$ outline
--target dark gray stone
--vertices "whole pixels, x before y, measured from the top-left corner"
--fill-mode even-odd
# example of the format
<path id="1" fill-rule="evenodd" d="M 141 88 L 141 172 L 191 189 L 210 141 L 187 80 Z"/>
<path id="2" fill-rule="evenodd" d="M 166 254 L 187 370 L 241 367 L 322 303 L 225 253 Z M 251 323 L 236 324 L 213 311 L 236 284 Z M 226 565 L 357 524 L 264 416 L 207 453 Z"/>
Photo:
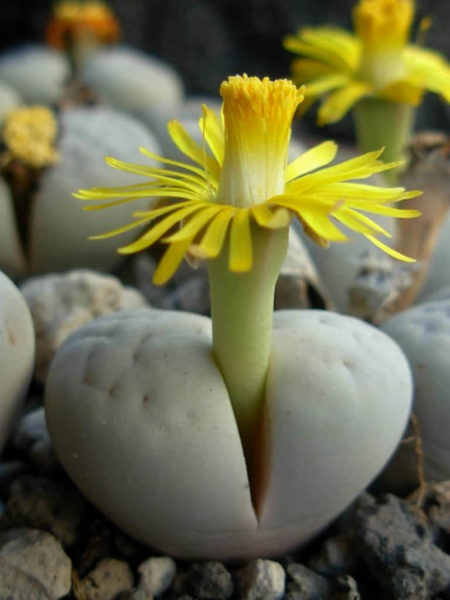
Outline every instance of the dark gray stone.
<path id="1" fill-rule="evenodd" d="M 73 486 L 56 482 L 44 477 L 25 475 L 16 480 L 10 487 L 10 492 L 6 507 L 5 521 L 12 527 L 29 527 L 46 530 L 53 534 L 61 543 L 65 547 L 69 547 L 77 542 L 81 533 L 81 524 L 85 514 L 86 502 Z"/>
<path id="2" fill-rule="evenodd" d="M 426 499 L 425 503 L 428 520 L 431 530 L 435 538 L 440 539 L 442 532 L 450 535 L 450 481 L 443 481 L 434 484 L 428 485 Z"/>
<path id="3" fill-rule="evenodd" d="M 207 561 L 209 562 L 195 563 L 189 567 L 187 575 L 187 586 L 189 591 L 196 597 L 200 599 L 210 599 L 225 600 L 231 597 L 234 587 L 231 575 L 222 563 L 214 561 Z"/>
<path id="4" fill-rule="evenodd" d="M 153 600 L 153 595 L 149 594 L 142 589 L 138 588 L 132 588 L 132 589 L 122 592 L 113 600 Z"/>
<path id="5" fill-rule="evenodd" d="M 287 595 L 292 595 L 292 600 L 294 594 L 296 600 L 326 600 L 329 598 L 330 588 L 329 584 L 325 577 L 318 574 L 301 564 L 294 563 L 287 566 L 286 570 L 287 576 L 287 583 L 286 585 Z"/>
<path id="6" fill-rule="evenodd" d="M 277 600 L 282 597 L 285 591 L 285 581 L 286 577 L 285 572 L 280 563 L 274 561 L 261 559 L 256 559 L 251 561 L 243 568 L 236 573 L 236 577 L 238 581 L 241 600 Z"/>
<path id="7" fill-rule="evenodd" d="M 355 550 L 352 537 L 347 533 L 343 533 L 339 535 L 325 539 L 323 543 L 318 550 L 307 562 L 307 566 L 318 573 L 327 576 L 341 574 L 354 570 L 358 567 L 359 559 Z"/>
<path id="8" fill-rule="evenodd" d="M 45 408 L 41 407 L 24 415 L 20 421 L 16 430 L 13 441 L 16 448 L 24 452 L 31 463 L 48 473 L 55 471 L 58 467 L 58 462 L 53 450 L 46 425 L 45 414 Z"/>
<path id="9" fill-rule="evenodd" d="M 333 583 L 333 592 L 329 600 L 362 600 L 359 592 L 357 583 L 354 578 L 349 575 L 340 575 Z"/>
<path id="10" fill-rule="evenodd" d="M 11 460 L 9 461 L 5 461 L 0 463 L 0 494 L 3 498 L 7 495 L 7 491 L 11 483 L 18 477 L 29 471 L 30 467 L 27 463 L 21 460 Z"/>
<path id="11" fill-rule="evenodd" d="M 386 495 L 377 502 L 356 508 L 353 518 L 355 541 L 369 570 L 384 591 L 386 599 L 401 600 L 428 600 L 450 588 L 450 557 L 434 544 L 429 530 L 425 523 L 425 518 L 419 519 L 405 502 L 392 495 Z"/>

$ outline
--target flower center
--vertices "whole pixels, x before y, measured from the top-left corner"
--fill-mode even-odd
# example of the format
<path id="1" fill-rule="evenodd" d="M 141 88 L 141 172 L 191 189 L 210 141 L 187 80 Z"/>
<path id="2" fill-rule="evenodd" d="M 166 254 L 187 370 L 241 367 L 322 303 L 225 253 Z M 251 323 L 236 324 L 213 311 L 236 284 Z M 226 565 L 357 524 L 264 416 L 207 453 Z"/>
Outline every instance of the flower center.
<path id="1" fill-rule="evenodd" d="M 405 74 L 405 67 L 402 54 L 402 50 L 408 41 L 411 24 L 414 16 L 414 4 L 412 0 L 360 0 L 353 12 L 355 29 L 361 44 L 360 74 L 363 79 L 379 90 L 393 82 L 402 79 Z"/>
<path id="2" fill-rule="evenodd" d="M 46 33 L 46 40 L 49 45 L 58 48 L 64 48 L 67 44 L 67 36 L 80 36 L 88 34 L 91 35 L 100 42 L 111 43 L 117 41 L 119 34 L 119 24 L 113 13 L 107 5 L 98 0 L 88 0 L 83 2 L 72 0 L 60 0 L 56 5 L 53 11 L 53 18 L 48 22 Z"/>
<path id="3" fill-rule="evenodd" d="M 58 161 L 59 155 L 53 146 L 57 133 L 57 123 L 52 112 L 44 106 L 35 106 L 33 107 L 19 108 L 12 111 L 7 115 L 3 129 L 2 137 L 12 159 L 16 159 L 33 168 L 40 168 Z"/>
<path id="4" fill-rule="evenodd" d="M 223 98 L 223 107 L 225 138 L 225 150 L 219 185 L 218 202 L 239 207 L 247 207 L 262 203 L 271 197 L 284 192 L 285 184 L 284 172 L 286 163 L 292 120 L 297 107 L 303 99 L 303 90 L 298 90 L 293 83 L 287 80 L 279 80 L 271 81 L 267 78 L 261 79 L 244 75 L 231 77 L 221 85 L 220 92 Z"/>

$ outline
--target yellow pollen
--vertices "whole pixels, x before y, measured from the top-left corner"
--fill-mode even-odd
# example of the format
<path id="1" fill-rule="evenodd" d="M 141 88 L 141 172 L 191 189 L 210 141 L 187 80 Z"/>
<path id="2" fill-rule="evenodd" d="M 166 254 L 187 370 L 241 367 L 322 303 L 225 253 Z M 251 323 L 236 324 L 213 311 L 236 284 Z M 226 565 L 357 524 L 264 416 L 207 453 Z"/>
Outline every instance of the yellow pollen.
<path id="1" fill-rule="evenodd" d="M 290 126 L 290 121 L 297 107 L 304 100 L 303 88 L 299 89 L 289 80 L 283 79 L 271 81 L 268 77 L 261 79 L 257 77 L 244 76 L 231 76 L 220 85 L 220 93 L 224 102 L 224 110 L 235 110 L 245 112 L 247 118 L 252 114 L 257 118 L 270 121 L 277 119 L 287 120 Z"/>
<path id="2" fill-rule="evenodd" d="M 414 4 L 413 0 L 361 0 L 354 9 L 353 15 L 356 33 L 364 46 L 369 46 L 399 48 L 403 46 L 407 43 L 414 14 Z"/>
<path id="3" fill-rule="evenodd" d="M 4 123 L 2 135 L 3 141 L 7 148 L 7 158 L 16 159 L 33 168 L 40 168 L 52 164 L 58 160 L 59 154 L 53 146 L 57 133 L 57 123 L 52 112 L 44 106 L 35 106 L 15 109 L 8 114 Z"/>
<path id="4" fill-rule="evenodd" d="M 223 107 L 225 138 L 225 153 L 219 188 L 219 202 L 241 207 L 246 207 L 265 202 L 269 198 L 284 191 L 284 169 L 286 164 L 291 125 L 296 109 L 303 99 L 303 89 L 298 89 L 291 81 L 262 79 L 244 75 L 231 77 L 221 85 L 220 92 L 223 98 Z"/>

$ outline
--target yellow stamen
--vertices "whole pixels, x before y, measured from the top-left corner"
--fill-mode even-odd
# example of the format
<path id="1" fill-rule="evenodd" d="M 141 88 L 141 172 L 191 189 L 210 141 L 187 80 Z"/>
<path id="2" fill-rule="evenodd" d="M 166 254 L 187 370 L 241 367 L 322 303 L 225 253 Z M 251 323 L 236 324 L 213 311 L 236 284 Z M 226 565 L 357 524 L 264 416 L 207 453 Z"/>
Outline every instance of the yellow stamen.
<path id="1" fill-rule="evenodd" d="M 409 34 L 414 14 L 414 4 L 412 0 L 361 0 L 354 9 L 353 15 L 356 33 L 362 42 L 364 46 L 375 46 L 379 49 L 387 46 L 399 48 L 405 45 L 409 38 Z"/>
<path id="2" fill-rule="evenodd" d="M 393 82 L 403 79 L 407 75 L 402 50 L 407 43 L 414 14 L 414 5 L 412 0 L 360 0 L 353 12 L 355 29 L 361 44 L 361 52 L 359 72 L 362 80 L 373 85 L 375 89 L 380 90 Z"/>
<path id="3" fill-rule="evenodd" d="M 57 133 L 57 123 L 52 112 L 44 106 L 17 108 L 7 115 L 4 125 L 2 138 L 8 150 L 7 154 L 9 159 L 16 159 L 33 168 L 40 168 L 54 163 L 59 159 L 59 154 L 53 146 Z"/>
<path id="4" fill-rule="evenodd" d="M 272 196 L 283 193 L 285 186 L 284 170 L 286 165 L 292 119 L 297 108 L 303 99 L 303 89 L 298 90 L 293 83 L 287 80 L 271 81 L 267 78 L 261 79 L 244 75 L 231 77 L 221 85 L 220 92 L 223 98 L 223 109 L 225 133 L 225 155 L 220 177 L 218 202 L 240 207 L 248 207 L 262 203 Z"/>

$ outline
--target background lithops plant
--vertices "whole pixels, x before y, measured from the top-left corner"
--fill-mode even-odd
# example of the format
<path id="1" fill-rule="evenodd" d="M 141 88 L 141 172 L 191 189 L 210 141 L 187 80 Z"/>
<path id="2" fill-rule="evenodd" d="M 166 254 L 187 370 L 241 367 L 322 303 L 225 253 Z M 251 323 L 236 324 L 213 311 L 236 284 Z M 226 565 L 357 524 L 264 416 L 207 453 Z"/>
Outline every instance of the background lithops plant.
<path id="1" fill-rule="evenodd" d="M 450 382 L 449 360 L 450 354 L 450 288 L 446 288 L 417 305 L 387 319 L 380 324 L 381 329 L 395 340 L 402 348 L 408 358 L 412 370 L 414 383 L 414 410 L 418 424 L 418 433 L 421 437 L 423 446 L 423 457 L 426 479 L 431 481 L 450 478 L 450 447 L 448 435 L 450 424 L 450 400 L 449 396 Z M 414 487 L 417 478 L 410 479 L 411 474 L 402 470 L 402 463 L 394 464 L 394 471 L 391 476 L 396 478 L 400 485 Z"/>
<path id="2" fill-rule="evenodd" d="M 17 288 L 4 274 L 0 271 L 0 370 L 1 392 L 0 415 L 0 451 L 7 438 L 13 419 L 18 413 L 28 388 L 31 378 L 34 364 L 35 348 L 34 328 L 26 302 Z"/>
<path id="3" fill-rule="evenodd" d="M 11 50 L 0 55 L 0 81 L 7 83 L 20 94 L 24 102 L 28 104 L 57 104 L 63 97 L 70 74 L 70 65 L 65 55 L 55 50 L 42 45 L 33 44 Z"/>
<path id="4" fill-rule="evenodd" d="M 0 238 L 0 265 L 13 276 L 61 270 L 82 266 L 105 270 L 111 269 L 118 262 L 112 251 L 114 244 L 108 249 L 105 245 L 88 243 L 87 238 L 108 222 L 112 226 L 120 224 L 128 213 L 126 207 L 117 207 L 107 215 L 88 215 L 79 209 L 79 202 L 72 197 L 73 190 L 82 179 L 88 184 L 101 181 L 111 182 L 111 173 L 102 160 L 104 156 L 112 153 L 127 156 L 131 153 L 137 157 L 141 145 L 157 153 L 159 147 L 154 137 L 145 126 L 127 115 L 113 109 L 102 107 L 65 108 L 55 119 L 47 108 L 22 108 L 10 114 L 3 130 L 7 145 L 4 155 L 3 179 L 0 188 L 0 209 L 4 217 L 0 224 L 2 234 Z M 118 172 L 113 176 L 118 183 L 126 183 L 132 179 L 128 174 Z M 37 137 L 36 119 L 39 123 L 41 139 Z M 47 119 L 49 131 L 42 131 Z M 149 203 L 143 200 L 141 206 L 146 208 Z M 149 160 L 149 165 L 156 165 L 155 161 Z"/>
<path id="5" fill-rule="evenodd" d="M 145 108 L 156 107 L 174 109 L 180 104 L 184 96 L 184 87 L 180 78 L 174 69 L 162 61 L 150 56 L 127 47 L 115 47 L 104 49 L 93 54 L 82 66 L 78 75 L 81 82 L 85 84 L 99 101 L 124 111 L 135 111 Z"/>

